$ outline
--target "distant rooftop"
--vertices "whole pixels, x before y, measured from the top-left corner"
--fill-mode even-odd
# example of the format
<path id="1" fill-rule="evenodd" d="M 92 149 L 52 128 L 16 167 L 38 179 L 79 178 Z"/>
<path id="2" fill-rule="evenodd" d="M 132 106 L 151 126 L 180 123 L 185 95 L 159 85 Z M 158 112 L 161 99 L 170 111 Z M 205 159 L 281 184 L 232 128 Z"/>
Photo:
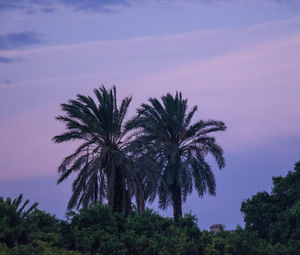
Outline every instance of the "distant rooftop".
<path id="1" fill-rule="evenodd" d="M 225 230 L 224 227 L 225 229 L 224 225 L 220 224 L 214 224 L 210 226 L 210 232 L 213 232 L 215 234 L 219 232 L 224 231 L 228 232 L 233 233 L 236 231 L 234 230 Z"/>

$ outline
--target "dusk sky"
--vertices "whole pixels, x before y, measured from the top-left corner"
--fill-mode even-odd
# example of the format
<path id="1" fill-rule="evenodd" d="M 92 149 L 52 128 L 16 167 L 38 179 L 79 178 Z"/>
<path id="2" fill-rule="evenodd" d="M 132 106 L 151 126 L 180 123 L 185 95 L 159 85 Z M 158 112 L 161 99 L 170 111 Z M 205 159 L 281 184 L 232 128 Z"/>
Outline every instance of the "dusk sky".
<path id="1" fill-rule="evenodd" d="M 214 119 L 224 121 L 228 128 L 226 132 L 215 136 L 225 151 L 226 166 L 221 172 L 210 158 L 217 180 L 217 195 L 200 198 L 194 193 L 183 206 L 183 212 L 191 212 L 198 217 L 200 229 L 208 229 L 211 224 L 220 223 L 231 229 L 244 224 L 240 210 L 241 202 L 260 191 L 270 191 L 272 186 L 272 176 L 285 175 L 300 158 L 300 0 L 144 0 L 87 0 L 83 1 L 69 0 L 0 0 L 0 197 L 16 197 L 20 192 L 32 202 L 39 201 L 39 208 L 63 218 L 71 192 L 71 179 L 56 186 L 58 166 L 63 158 L 72 152 L 79 143 L 54 144 L 51 139 L 64 130 L 63 124 L 55 120 L 55 116 L 61 114 L 60 105 L 78 94 L 92 95 L 93 89 L 103 85 L 110 87 L 116 84 L 119 101 L 126 96 L 133 95 L 128 117 L 132 116 L 138 106 L 150 97 L 159 97 L 168 92 L 181 91 L 191 107 L 197 104 L 199 109 L 194 119 Z M 165 216 L 172 216 L 172 207 L 165 211 L 159 211 L 155 203 L 149 206 Z"/>

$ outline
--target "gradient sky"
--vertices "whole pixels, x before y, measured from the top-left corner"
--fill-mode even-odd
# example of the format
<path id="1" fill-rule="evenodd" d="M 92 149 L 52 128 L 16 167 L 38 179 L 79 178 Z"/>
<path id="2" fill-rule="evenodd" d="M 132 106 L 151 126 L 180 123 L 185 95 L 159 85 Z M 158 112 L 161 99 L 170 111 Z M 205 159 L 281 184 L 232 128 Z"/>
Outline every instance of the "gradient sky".
<path id="1" fill-rule="evenodd" d="M 54 119 L 60 112 L 59 105 L 79 93 L 91 95 L 93 89 L 103 84 L 109 87 L 116 84 L 119 99 L 128 95 L 134 96 L 129 115 L 133 115 L 137 106 L 151 97 L 158 97 L 167 92 L 181 91 L 188 100 L 190 106 L 198 105 L 197 119 L 212 119 L 223 120 L 228 127 L 227 131 L 216 136 L 224 149 L 227 166 L 220 172 L 211 159 L 217 181 L 217 195 L 199 198 L 194 193 L 183 206 L 184 212 L 191 212 L 199 218 L 199 227 L 207 229 L 211 224 L 220 223 L 225 224 L 227 229 L 235 228 L 238 224 L 244 225 L 240 209 L 241 202 L 259 191 L 271 191 L 272 176 L 285 175 L 300 157 L 300 0 L 180 0 L 176 1 L 166 0 L 105 0 L 99 1 L 51 0 L 0 0 L 0 197 L 15 196 L 22 193 L 33 202 L 38 201 L 42 209 L 63 218 L 71 191 L 71 180 L 56 186 L 57 167 L 63 158 L 76 148 L 76 144 L 54 144 L 50 139 L 65 127 Z M 172 216 L 171 208 L 160 214 Z M 157 205 L 150 205 L 157 210 Z"/>

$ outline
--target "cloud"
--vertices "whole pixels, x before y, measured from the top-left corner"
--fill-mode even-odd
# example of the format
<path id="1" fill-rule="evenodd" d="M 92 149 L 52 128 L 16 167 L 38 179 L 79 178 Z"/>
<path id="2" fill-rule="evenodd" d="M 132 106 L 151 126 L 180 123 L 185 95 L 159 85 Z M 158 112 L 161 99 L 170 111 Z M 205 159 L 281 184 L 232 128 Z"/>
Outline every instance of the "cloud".
<path id="1" fill-rule="evenodd" d="M 0 13 L 1 11 L 3 12 L 13 10 L 23 11 L 28 13 L 37 12 L 35 11 L 49 12 L 50 10 L 54 10 L 53 7 L 52 1 L 44 0 L 13 0 L 9 1 L 5 0 L 0 0 Z"/>
<path id="2" fill-rule="evenodd" d="M 113 8 L 119 6 L 128 6 L 130 5 L 130 1 L 126 0 L 104 0 L 100 1 L 88 0 L 83 1 L 71 0 L 63 0 L 62 3 L 67 6 L 74 8 L 75 10 L 88 11 L 108 12 L 112 11 Z"/>
<path id="3" fill-rule="evenodd" d="M 0 65 L 1 63 L 6 64 L 10 64 L 21 61 L 23 59 L 21 58 L 12 58 L 4 57 L 0 56 Z"/>
<path id="4" fill-rule="evenodd" d="M 224 140 L 227 150 L 245 150 L 276 138 L 287 137 L 299 137 L 300 116 L 298 110 L 300 106 L 299 68 L 300 46 L 299 19 L 292 20 L 273 23 L 266 25 L 234 32 L 196 32 L 184 34 L 155 37 L 147 37 L 123 40 L 92 42 L 80 44 L 2 52 L 7 57 L 22 57 L 28 61 L 15 65 L 4 65 L 0 70 L 0 77 L 14 78 L 12 86 L 4 86 L 0 92 L 0 113 L 3 123 L 6 118 L 14 118 L 17 122 L 10 125 L 24 129 L 24 123 L 18 118 L 19 114 L 29 112 L 33 109 L 41 109 L 41 113 L 28 122 L 28 133 L 23 137 L 34 137 L 38 131 L 29 128 L 36 118 L 43 124 L 54 120 L 49 114 L 43 114 L 43 108 L 55 109 L 61 103 L 79 93 L 90 94 L 93 88 L 102 84 L 108 85 L 117 84 L 120 97 L 133 93 L 134 99 L 131 110 L 151 96 L 159 96 L 167 92 L 182 91 L 184 96 L 189 99 L 189 105 L 199 105 L 199 118 L 223 119 L 228 125 L 228 131 Z M 6 147 L 2 148 L 11 154 L 15 146 L 9 151 Z M 11 127 L 7 127 L 7 132 L 11 131 Z M 219 48 L 215 53 L 212 48 Z M 210 55 L 203 54 L 209 50 Z M 7 136 L 2 132 L 3 139 Z M 44 126 L 39 129 L 44 132 Z M 23 144 L 28 144 L 27 139 Z M 230 38 L 236 38 L 233 42 Z M 223 50 L 219 51 L 221 45 Z"/>
<path id="5" fill-rule="evenodd" d="M 77 11 L 82 11 L 111 12 L 115 7 L 122 6 L 129 6 L 131 2 L 135 2 L 128 0 L 97 0 L 99 1 L 91 0 L 78 1 L 76 0 L 53 0 L 55 1 L 47 0 L 12 0 L 10 1 L 0 0 L 0 11 L 15 10 L 23 11 L 28 13 L 37 12 L 43 12 L 47 13 L 52 12 L 59 9 L 61 6 L 65 7 L 69 7 Z"/>
<path id="6" fill-rule="evenodd" d="M 5 35 L 0 35 L 0 50 L 9 50 L 22 48 L 25 46 L 39 44 L 43 41 L 40 34 L 32 31 L 25 31 L 23 32 L 13 33 L 3 34 Z M 4 62 L 8 63 L 10 60 L 6 58 L 1 58 Z"/>
<path id="7" fill-rule="evenodd" d="M 58 10 L 62 7 L 67 7 L 72 9 L 76 11 L 101 12 L 107 13 L 115 11 L 119 7 L 127 7 L 140 4 L 149 2 L 145 0 L 84 0 L 80 1 L 76 0 L 13 0 L 9 1 L 5 0 L 0 0 L 0 12 L 15 10 L 22 11 L 26 13 L 41 12 L 47 13 L 51 13 Z M 169 0 L 154 0 L 150 2 L 156 2 L 164 7 L 179 4 L 215 4 L 227 2 L 230 3 L 239 2 L 239 0 L 177 0 L 173 1 Z M 290 7 L 294 8 L 295 7 L 300 6 L 299 0 L 259 0 L 262 2 L 267 2 L 280 4 L 282 6 Z M 247 3 L 247 0 L 243 1 Z"/>
<path id="8" fill-rule="evenodd" d="M 4 79 L 4 84 L 11 84 L 13 82 L 11 80 L 7 79 L 5 81 Z"/>

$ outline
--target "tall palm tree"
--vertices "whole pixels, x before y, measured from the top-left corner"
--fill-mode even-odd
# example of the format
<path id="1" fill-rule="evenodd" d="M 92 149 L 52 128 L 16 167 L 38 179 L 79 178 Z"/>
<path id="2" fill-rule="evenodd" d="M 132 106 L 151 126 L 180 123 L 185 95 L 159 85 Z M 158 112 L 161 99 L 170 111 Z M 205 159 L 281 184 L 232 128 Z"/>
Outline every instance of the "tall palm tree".
<path id="1" fill-rule="evenodd" d="M 65 123 L 67 131 L 64 133 L 53 138 L 54 142 L 59 143 L 76 140 L 82 142 L 75 152 L 65 158 L 60 165 L 58 169 L 59 176 L 58 183 L 62 183 L 72 172 L 77 174 L 72 186 L 73 192 L 68 205 L 68 210 L 77 206 L 77 210 L 81 206 L 85 207 L 92 203 L 103 203 L 104 199 L 107 199 L 109 205 L 113 210 L 127 214 L 131 205 L 131 198 L 132 192 L 130 184 L 134 178 L 133 168 L 131 168 L 131 163 L 127 155 L 126 147 L 131 139 L 128 131 L 123 124 L 129 105 L 131 101 L 131 97 L 127 97 L 122 100 L 120 107 L 117 106 L 116 91 L 115 87 L 109 90 L 103 86 L 94 90 L 96 102 L 90 96 L 78 95 L 76 100 L 69 100 L 68 103 L 61 104 L 61 108 L 65 115 L 59 116 L 56 119 Z"/>
<path id="2" fill-rule="evenodd" d="M 156 181 L 152 181 L 150 191 L 152 195 L 150 200 L 153 200 L 157 191 L 158 195 L 160 208 L 164 209 L 172 204 L 175 223 L 182 215 L 182 202 L 186 201 L 187 195 L 191 193 L 194 187 L 197 191 L 200 197 L 207 193 L 215 195 L 216 186 L 215 179 L 212 169 L 205 159 L 207 154 L 212 154 L 216 161 L 219 168 L 223 168 L 225 165 L 222 148 L 217 144 L 215 138 L 210 134 L 217 131 L 223 131 L 227 128 L 224 123 L 220 121 L 210 120 L 206 121 L 200 120 L 191 125 L 192 118 L 197 110 L 197 105 L 188 111 L 187 100 L 182 98 L 182 94 L 177 92 L 175 96 L 168 94 L 161 97 L 161 102 L 155 98 L 149 98 L 149 104 L 142 104 L 137 111 L 137 116 L 127 123 L 127 127 L 133 129 L 137 129 L 140 134 L 134 141 L 131 146 L 138 150 L 144 161 L 148 162 L 148 166 L 152 170 L 145 173 L 146 183 L 150 172 L 152 176 L 149 178 Z"/>

